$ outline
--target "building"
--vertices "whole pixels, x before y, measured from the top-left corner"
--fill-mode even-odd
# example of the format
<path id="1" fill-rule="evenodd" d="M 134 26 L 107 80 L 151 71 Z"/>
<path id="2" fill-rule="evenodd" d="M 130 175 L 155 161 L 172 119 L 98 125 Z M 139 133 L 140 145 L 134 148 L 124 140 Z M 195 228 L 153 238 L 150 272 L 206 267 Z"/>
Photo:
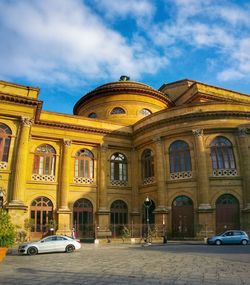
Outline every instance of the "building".
<path id="1" fill-rule="evenodd" d="M 108 236 L 117 237 L 124 225 L 131 231 L 133 236 L 143 236 L 145 222 L 162 235 L 165 231 L 172 237 L 192 237 L 203 236 L 226 229 L 239 228 L 250 230 L 250 152 L 249 148 L 250 112 L 250 99 L 248 95 L 191 80 L 183 80 L 163 85 L 157 90 L 147 85 L 132 81 L 126 76 L 122 76 L 119 81 L 102 85 L 82 97 L 74 106 L 73 115 L 69 115 L 44 111 L 42 107 L 43 102 L 38 99 L 39 89 L 0 81 L 0 182 L 2 202 L 9 212 L 14 223 L 23 228 L 25 221 L 34 221 L 31 238 L 40 237 L 48 232 L 51 221 L 56 221 L 56 233 L 69 234 L 74 226 L 78 237 L 86 238 L 93 237 L 104 238 Z M 148 197 L 149 204 L 144 203 Z"/>

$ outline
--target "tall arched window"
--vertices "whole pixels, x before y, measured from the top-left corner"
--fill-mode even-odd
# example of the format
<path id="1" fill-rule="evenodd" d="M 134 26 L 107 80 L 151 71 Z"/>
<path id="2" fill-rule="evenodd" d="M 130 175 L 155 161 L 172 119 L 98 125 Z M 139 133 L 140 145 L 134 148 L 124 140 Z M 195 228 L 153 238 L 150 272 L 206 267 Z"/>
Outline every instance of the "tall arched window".
<path id="1" fill-rule="evenodd" d="M 153 152 L 149 149 L 145 149 L 142 154 L 141 158 L 141 162 L 142 178 L 143 182 L 146 183 L 154 182 L 153 180 L 154 174 L 154 159 Z"/>
<path id="2" fill-rule="evenodd" d="M 55 160 L 56 154 L 55 149 L 51 146 L 47 144 L 43 145 L 41 145 L 36 149 L 34 159 L 33 174 L 45 175 L 54 176 L 55 174 Z"/>
<path id="3" fill-rule="evenodd" d="M 12 133 L 10 128 L 7 125 L 0 123 L 0 161 L 3 162 L 7 162 L 8 160 L 9 151 L 11 138 Z"/>
<path id="4" fill-rule="evenodd" d="M 93 179 L 94 175 L 94 158 L 93 153 L 86 149 L 81 149 L 76 153 L 75 160 L 75 177 L 89 178 Z"/>
<path id="5" fill-rule="evenodd" d="M 212 167 L 214 171 L 214 175 L 236 175 L 236 169 L 235 159 L 234 156 L 232 143 L 226 138 L 221 136 L 215 138 L 212 142 L 210 147 L 211 151 Z M 235 170 L 235 171 L 229 171 L 228 173 L 228 170 Z"/>
<path id="6" fill-rule="evenodd" d="M 123 154 L 119 153 L 116 153 L 112 155 L 110 161 L 110 176 L 111 182 L 114 181 L 125 181 L 125 183 L 128 179 L 127 172 L 127 160 L 125 156 Z"/>
<path id="7" fill-rule="evenodd" d="M 116 107 L 112 109 L 111 114 L 125 114 L 126 113 L 124 109 L 120 107 Z"/>
<path id="8" fill-rule="evenodd" d="M 177 140 L 170 145 L 169 150 L 170 170 L 172 180 L 173 179 L 182 178 L 186 178 L 191 177 L 191 169 L 192 171 L 190 152 L 188 144 L 184 141 L 180 140 Z"/>
<path id="9" fill-rule="evenodd" d="M 119 236 L 121 233 L 122 228 L 128 223 L 128 209 L 127 205 L 124 201 L 120 200 L 117 200 L 112 203 L 110 211 L 111 213 L 110 217 L 110 221 L 112 233 L 113 236 Z"/>

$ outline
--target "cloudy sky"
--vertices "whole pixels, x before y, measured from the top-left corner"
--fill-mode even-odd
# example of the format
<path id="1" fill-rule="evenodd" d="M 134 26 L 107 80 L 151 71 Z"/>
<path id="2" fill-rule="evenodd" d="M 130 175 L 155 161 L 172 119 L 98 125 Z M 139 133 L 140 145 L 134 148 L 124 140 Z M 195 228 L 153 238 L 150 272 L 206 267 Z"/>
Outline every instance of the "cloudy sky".
<path id="1" fill-rule="evenodd" d="M 186 78 L 196 80 L 250 94 L 250 1 L 232 0 L 116 0 L 0 0 L 0 34 L 1 38 L 0 47 L 0 80 L 4 80 L 40 88 L 40 99 L 44 101 L 43 110 L 72 114 L 73 106 L 79 98 L 99 85 L 119 79 L 120 75 L 128 75 L 133 80 L 142 82 L 158 89 L 162 84 Z"/>

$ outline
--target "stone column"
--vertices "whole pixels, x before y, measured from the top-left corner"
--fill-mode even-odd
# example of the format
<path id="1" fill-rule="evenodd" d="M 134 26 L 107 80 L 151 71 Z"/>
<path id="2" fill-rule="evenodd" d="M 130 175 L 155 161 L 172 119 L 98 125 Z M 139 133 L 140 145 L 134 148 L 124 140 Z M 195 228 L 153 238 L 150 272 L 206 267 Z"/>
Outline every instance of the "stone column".
<path id="1" fill-rule="evenodd" d="M 58 229 L 57 233 L 62 234 L 70 234 L 71 232 L 71 212 L 68 206 L 68 201 L 70 172 L 70 168 L 71 146 L 71 140 L 67 139 L 63 139 L 63 143 L 62 164 L 61 175 L 59 185 L 59 209 L 57 213 L 58 213 Z"/>
<path id="2" fill-rule="evenodd" d="M 203 139 L 203 130 L 201 129 L 192 130 L 195 139 L 196 162 L 197 183 L 198 195 L 198 199 L 199 209 L 209 209 L 212 207 L 209 203 L 209 181 L 207 165 L 206 156 L 206 152 Z"/>
<path id="3" fill-rule="evenodd" d="M 14 176 L 14 182 L 13 187 L 12 200 L 9 204 L 9 207 L 24 208 L 28 207 L 24 205 L 24 201 L 26 186 L 26 177 L 27 161 L 29 141 L 30 131 L 31 126 L 33 123 L 33 119 L 26 117 L 22 117 L 21 120 L 21 128 L 19 138 L 19 142 L 17 150 L 17 155 Z"/>
<path id="4" fill-rule="evenodd" d="M 239 128 L 238 131 L 239 144 L 240 150 L 239 148 L 240 154 L 241 166 L 242 166 L 241 170 L 241 174 L 243 183 L 243 203 L 244 211 L 250 211 L 250 156 L 248 142 L 247 129 L 245 128 Z"/>
<path id="5" fill-rule="evenodd" d="M 100 148 L 100 152 L 99 173 L 99 183 L 98 188 L 99 206 L 97 214 L 97 219 L 98 223 L 97 228 L 97 237 L 100 238 L 105 238 L 111 236 L 111 233 L 109 227 L 110 222 L 109 221 L 109 214 L 110 212 L 108 208 L 107 201 L 107 171 L 108 167 L 107 162 L 107 153 L 108 147 L 106 144 L 102 144 Z"/>
<path id="6" fill-rule="evenodd" d="M 164 154 L 162 139 L 161 137 L 158 137 L 153 140 L 155 144 L 156 148 L 156 154 L 155 158 L 156 168 L 157 190 L 157 206 L 154 212 L 155 214 L 155 223 L 159 226 L 157 227 L 162 228 L 162 235 L 164 235 L 166 224 L 166 220 L 167 220 L 166 216 L 167 212 L 166 207 L 166 187 L 167 189 L 166 180 L 166 176 L 165 174 L 166 172 Z"/>

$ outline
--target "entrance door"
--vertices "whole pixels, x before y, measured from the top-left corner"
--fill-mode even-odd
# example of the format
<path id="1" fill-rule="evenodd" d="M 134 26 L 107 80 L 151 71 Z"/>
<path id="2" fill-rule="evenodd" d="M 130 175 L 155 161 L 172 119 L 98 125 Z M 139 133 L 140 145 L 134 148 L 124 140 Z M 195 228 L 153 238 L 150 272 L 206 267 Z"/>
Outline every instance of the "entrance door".
<path id="1" fill-rule="evenodd" d="M 110 209 L 111 214 L 110 215 L 110 222 L 112 234 L 112 237 L 119 237 L 124 226 L 127 226 L 128 220 L 128 210 L 127 205 L 124 201 L 120 200 L 117 200 L 113 202 Z"/>
<path id="2" fill-rule="evenodd" d="M 172 206 L 172 233 L 173 237 L 193 237 L 194 235 L 194 214 L 193 203 L 191 199 L 185 196 L 179 196 L 173 201 Z"/>
<path id="3" fill-rule="evenodd" d="M 239 204 L 238 200 L 232 195 L 228 194 L 224 194 L 217 199 L 216 204 L 216 231 L 217 233 L 232 229 L 239 229 L 240 225 L 240 221 Z"/>
<path id="4" fill-rule="evenodd" d="M 73 210 L 73 221 L 76 232 L 76 237 L 79 238 L 93 238 L 94 236 L 93 215 L 93 208 L 92 204 L 89 200 L 85 199 L 79 199 L 74 203 Z"/>
<path id="5" fill-rule="evenodd" d="M 53 219 L 53 205 L 51 201 L 48 198 L 44 197 L 39 197 L 32 201 L 30 209 L 31 211 L 31 218 L 34 222 L 34 225 L 31 230 L 31 238 L 40 238 L 45 235 L 49 233 L 49 231 L 48 227 L 49 221 Z"/>

